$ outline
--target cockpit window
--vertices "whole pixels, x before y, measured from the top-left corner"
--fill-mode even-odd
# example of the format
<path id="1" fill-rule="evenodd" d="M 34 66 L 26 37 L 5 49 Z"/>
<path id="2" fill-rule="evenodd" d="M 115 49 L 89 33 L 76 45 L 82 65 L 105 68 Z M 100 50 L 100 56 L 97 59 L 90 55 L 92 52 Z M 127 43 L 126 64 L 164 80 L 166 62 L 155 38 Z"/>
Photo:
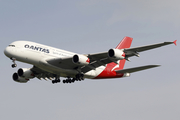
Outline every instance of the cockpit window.
<path id="1" fill-rule="evenodd" d="M 8 45 L 11 47 L 15 47 L 15 45 Z"/>

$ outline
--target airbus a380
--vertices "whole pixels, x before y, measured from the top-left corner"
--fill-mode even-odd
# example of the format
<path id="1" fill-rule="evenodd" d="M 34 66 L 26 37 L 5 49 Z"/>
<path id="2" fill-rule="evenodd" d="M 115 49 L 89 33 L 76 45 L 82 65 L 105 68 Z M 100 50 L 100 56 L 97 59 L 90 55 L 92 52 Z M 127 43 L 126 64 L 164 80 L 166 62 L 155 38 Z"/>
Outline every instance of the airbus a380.
<path id="1" fill-rule="evenodd" d="M 126 61 L 130 61 L 129 57 L 135 56 L 139 57 L 139 52 L 141 52 L 152 49 L 171 44 L 176 44 L 177 39 L 173 42 L 166 42 L 144 46 L 138 47 L 130 48 L 133 38 L 129 37 L 124 37 L 124 39 L 118 44 L 116 48 L 109 49 L 108 51 L 99 53 L 91 54 L 80 54 L 71 52 L 40 44 L 34 42 L 26 41 L 15 41 L 5 48 L 4 53 L 6 56 L 10 58 L 13 62 L 12 66 L 13 68 L 17 66 L 15 60 L 26 63 L 34 65 L 32 68 L 21 68 L 15 73 L 14 73 L 12 77 L 15 82 L 25 83 L 34 78 L 49 80 L 52 80 L 52 84 L 60 82 L 60 77 L 65 77 L 66 79 L 62 83 L 72 83 L 78 81 L 84 80 L 84 78 L 93 79 L 116 78 L 129 77 L 131 73 L 160 66 L 158 65 L 148 65 L 139 67 L 124 69 L 124 65 Z"/>

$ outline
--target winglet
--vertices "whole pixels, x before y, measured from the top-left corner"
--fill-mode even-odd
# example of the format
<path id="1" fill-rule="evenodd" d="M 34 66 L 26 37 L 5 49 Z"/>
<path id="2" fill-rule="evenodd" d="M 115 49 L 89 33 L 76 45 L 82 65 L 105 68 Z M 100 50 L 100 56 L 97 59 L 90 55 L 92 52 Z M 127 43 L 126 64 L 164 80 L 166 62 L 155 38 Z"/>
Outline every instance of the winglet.
<path id="1" fill-rule="evenodd" d="M 176 39 L 173 43 L 177 46 L 177 42 L 176 44 L 177 40 Z"/>

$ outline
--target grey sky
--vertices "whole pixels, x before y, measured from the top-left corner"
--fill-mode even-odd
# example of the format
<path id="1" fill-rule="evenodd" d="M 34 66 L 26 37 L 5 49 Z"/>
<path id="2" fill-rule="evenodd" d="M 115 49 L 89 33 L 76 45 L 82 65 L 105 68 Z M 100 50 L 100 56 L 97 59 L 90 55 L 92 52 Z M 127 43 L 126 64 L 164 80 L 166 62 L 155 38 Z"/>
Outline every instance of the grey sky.
<path id="1" fill-rule="evenodd" d="M 29 1 L 17 0 L 0 0 L 0 38 L 1 42 L 0 47 L 2 52 L 1 57 L 1 63 L 0 106 L 0 119 L 5 120 L 37 120 L 41 119 L 46 120 L 52 119 L 53 120 L 59 119 L 70 120 L 115 120 L 119 119 L 128 120 L 171 120 L 180 120 L 180 92 L 179 63 L 180 57 L 178 56 L 180 49 L 177 41 L 178 46 L 171 45 L 141 53 L 141 58 L 132 57 L 130 62 L 126 62 L 125 68 L 151 64 L 157 64 L 162 65 L 161 67 L 135 73 L 129 77 L 125 78 L 101 80 L 91 80 L 87 79 L 83 82 L 76 82 L 73 84 L 51 84 L 51 81 L 41 81 L 37 79 L 33 79 L 25 84 L 16 83 L 12 79 L 12 74 L 20 68 L 29 68 L 33 66 L 18 62 L 18 67 L 14 69 L 10 67 L 12 63 L 3 53 L 6 46 L 12 42 L 18 40 L 27 40 L 79 53 L 92 53 L 106 51 L 116 46 L 124 36 L 129 36 L 134 38 L 132 47 L 162 42 L 169 41 L 180 40 L 179 32 L 180 30 L 180 9 L 179 7 L 180 1 L 176 0 L 153 0 L 149 1 L 139 0 L 74 0 L 65 1 L 57 0 L 52 1 L 44 0 L 33 0 Z"/>

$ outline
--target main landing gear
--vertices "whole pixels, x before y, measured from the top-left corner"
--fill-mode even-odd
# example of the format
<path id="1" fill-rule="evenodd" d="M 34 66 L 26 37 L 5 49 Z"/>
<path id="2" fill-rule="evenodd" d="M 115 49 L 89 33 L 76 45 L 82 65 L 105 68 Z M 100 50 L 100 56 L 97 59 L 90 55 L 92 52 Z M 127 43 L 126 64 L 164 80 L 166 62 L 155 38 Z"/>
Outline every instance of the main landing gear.
<path id="1" fill-rule="evenodd" d="M 76 78 L 71 78 L 69 77 L 65 80 L 63 80 L 63 83 L 74 83 L 75 81 L 79 81 L 84 80 L 84 75 L 82 74 L 78 74 L 77 73 Z"/>
<path id="2" fill-rule="evenodd" d="M 12 68 L 18 67 L 17 66 L 16 62 L 15 64 L 16 59 L 14 58 L 10 58 L 14 64 L 11 65 Z"/>
<path id="3" fill-rule="evenodd" d="M 53 85 L 55 83 L 59 83 L 60 81 L 60 79 L 58 78 L 54 79 L 56 80 L 52 80 Z"/>
<path id="4" fill-rule="evenodd" d="M 71 78 L 73 79 L 69 78 L 65 80 L 63 80 L 63 83 L 74 83 L 75 82 L 75 78 Z"/>
<path id="5" fill-rule="evenodd" d="M 67 79 L 63 80 L 63 83 L 74 83 L 75 81 L 79 81 L 84 80 L 84 75 L 82 74 L 77 74 L 75 78 L 72 78 L 68 77 Z M 61 80 L 57 77 L 54 81 L 53 79 L 52 82 L 53 84 L 61 82 L 59 81 Z"/>

